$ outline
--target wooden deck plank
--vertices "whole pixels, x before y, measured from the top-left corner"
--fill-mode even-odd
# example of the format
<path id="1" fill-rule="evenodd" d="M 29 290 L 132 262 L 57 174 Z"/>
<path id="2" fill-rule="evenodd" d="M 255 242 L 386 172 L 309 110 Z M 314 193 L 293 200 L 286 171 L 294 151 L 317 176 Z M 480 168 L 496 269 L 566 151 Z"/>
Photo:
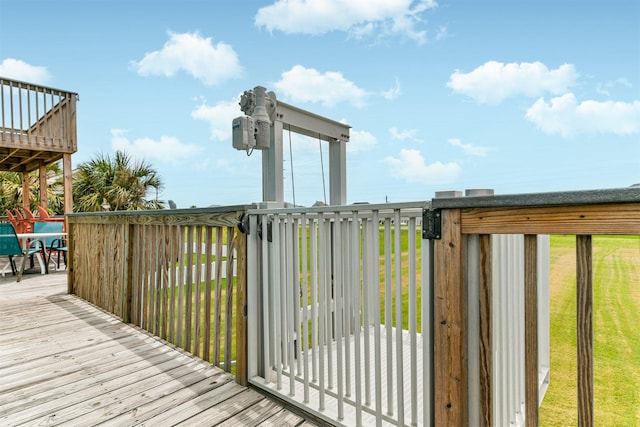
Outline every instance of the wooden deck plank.
<path id="1" fill-rule="evenodd" d="M 41 424 L 51 424 L 54 419 L 56 423 L 70 419 L 105 406 L 131 394 L 138 390 L 142 391 L 164 380 L 162 374 L 169 373 L 186 360 L 166 360 L 161 363 L 148 366 L 143 369 L 128 368 L 122 376 L 110 379 L 104 382 L 95 382 L 82 389 L 70 394 L 65 395 L 63 399 L 55 399 L 42 404 L 32 402 L 17 409 L 27 414 L 16 418 L 15 421 L 23 422 L 28 421 L 34 421 L 36 425 Z"/>
<path id="2" fill-rule="evenodd" d="M 204 394 L 231 381 L 231 376 L 220 374 L 209 378 L 201 379 L 197 382 L 189 384 L 187 389 L 183 387 L 173 391 L 169 390 L 167 386 L 160 391 L 166 392 L 152 398 L 149 392 L 145 393 L 148 402 L 141 404 L 134 408 L 121 412 L 104 423 L 105 426 L 119 427 L 125 427 L 138 424 L 148 420 L 161 414 L 169 408 L 181 405 L 197 396 Z M 187 381 L 189 380 L 186 376 L 182 381 Z"/>
<path id="3" fill-rule="evenodd" d="M 11 392 L 6 393 L 2 393 L 3 404 L 2 407 L 4 411 L 27 402 L 33 402 L 36 406 L 52 400 L 60 399 L 77 392 L 81 392 L 89 386 L 98 383 L 123 376 L 134 370 L 142 368 L 149 362 L 143 360 L 132 364 L 125 359 L 121 357 L 116 360 L 103 366 L 87 366 L 87 368 L 68 375 L 60 375 L 47 380 L 20 387 Z M 99 372 L 93 376 L 92 371 Z"/>
<path id="4" fill-rule="evenodd" d="M 231 382 L 230 382 L 210 392 L 205 393 L 171 408 L 158 416 L 139 424 L 141 426 L 145 426 L 154 427 L 160 425 L 177 425 L 218 404 L 235 397 L 247 389 Z"/>
<path id="5" fill-rule="evenodd" d="M 11 275 L 0 279 L 0 406 L 0 425 L 102 425 L 115 426 L 146 425 L 215 425 L 222 423 L 229 425 L 300 425 L 306 421 L 254 390 L 239 386 L 231 375 L 133 326 L 122 323 L 116 318 L 72 295 L 66 295 L 66 272 L 55 272 L 47 275 L 27 274 L 19 284 Z"/>
<path id="6" fill-rule="evenodd" d="M 291 427 L 300 426 L 304 422 L 303 418 L 285 409 L 273 415 L 259 424 L 258 425 L 262 427 Z"/>
<path id="7" fill-rule="evenodd" d="M 243 427 L 258 426 L 268 419 L 272 419 L 274 410 L 279 410 L 278 404 L 273 401 L 264 398 L 254 404 L 219 424 L 219 427 Z M 281 422 L 275 425 L 280 427 L 284 424 Z"/>

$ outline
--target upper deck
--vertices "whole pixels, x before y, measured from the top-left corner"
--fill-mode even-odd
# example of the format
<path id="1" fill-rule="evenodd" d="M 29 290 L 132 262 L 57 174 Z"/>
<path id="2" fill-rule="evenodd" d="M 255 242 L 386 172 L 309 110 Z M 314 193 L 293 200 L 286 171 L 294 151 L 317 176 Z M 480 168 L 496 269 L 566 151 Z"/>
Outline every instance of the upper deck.
<path id="1" fill-rule="evenodd" d="M 64 154 L 71 154 L 77 152 L 76 117 L 76 102 L 78 98 L 77 93 L 32 84 L 0 77 L 0 100 L 1 104 L 0 129 L 0 171 L 29 172 L 37 169 L 42 165 L 50 164 L 63 158 Z"/>

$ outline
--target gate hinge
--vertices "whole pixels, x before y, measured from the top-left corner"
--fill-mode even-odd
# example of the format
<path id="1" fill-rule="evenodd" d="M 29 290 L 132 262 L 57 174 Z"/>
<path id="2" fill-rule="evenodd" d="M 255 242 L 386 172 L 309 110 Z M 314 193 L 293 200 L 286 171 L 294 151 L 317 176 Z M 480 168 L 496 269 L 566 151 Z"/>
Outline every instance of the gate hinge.
<path id="1" fill-rule="evenodd" d="M 426 209 L 423 211 L 422 232 L 422 239 L 430 239 L 441 240 L 441 209 Z"/>

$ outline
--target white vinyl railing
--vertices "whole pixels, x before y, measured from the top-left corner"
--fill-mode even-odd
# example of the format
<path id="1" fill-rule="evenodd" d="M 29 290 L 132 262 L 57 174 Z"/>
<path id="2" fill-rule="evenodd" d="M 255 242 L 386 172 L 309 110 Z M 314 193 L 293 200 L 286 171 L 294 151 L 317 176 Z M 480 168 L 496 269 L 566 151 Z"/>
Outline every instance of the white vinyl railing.
<path id="1" fill-rule="evenodd" d="M 493 374 L 494 393 L 492 397 L 495 426 L 523 426 L 525 421 L 524 334 L 524 235 L 492 235 L 492 263 L 497 267 L 492 272 L 493 340 L 494 345 Z M 467 293 L 468 346 L 469 410 L 469 425 L 480 425 L 479 340 L 479 278 L 472 272 L 478 272 L 478 236 L 469 236 L 467 240 L 468 263 L 470 263 Z M 541 403 L 549 383 L 549 308 L 548 304 L 549 298 L 549 236 L 541 234 L 538 238 L 538 297 L 539 341 L 538 345 L 539 400 Z"/>
<path id="2" fill-rule="evenodd" d="M 421 238 L 422 215 L 429 202 L 397 204 L 340 206 L 300 209 L 250 209 L 248 248 L 248 375 L 251 383 L 311 412 L 329 423 L 348 426 L 373 425 L 430 425 L 432 421 L 433 368 L 432 313 L 433 273 L 432 242 Z M 524 397 L 523 369 L 524 365 L 522 283 L 522 237 L 493 235 L 494 254 L 508 270 L 494 271 L 494 340 L 497 354 L 494 359 L 495 409 L 497 425 L 520 424 Z M 477 419 L 479 403 L 478 380 L 478 338 L 473 326 L 478 301 L 471 277 L 469 283 L 469 421 Z M 469 237 L 469 262 L 474 262 L 474 239 Z M 539 287 L 548 289 L 548 281 Z M 548 353 L 548 345 L 539 349 Z M 541 354 L 541 362 L 549 359 Z"/>

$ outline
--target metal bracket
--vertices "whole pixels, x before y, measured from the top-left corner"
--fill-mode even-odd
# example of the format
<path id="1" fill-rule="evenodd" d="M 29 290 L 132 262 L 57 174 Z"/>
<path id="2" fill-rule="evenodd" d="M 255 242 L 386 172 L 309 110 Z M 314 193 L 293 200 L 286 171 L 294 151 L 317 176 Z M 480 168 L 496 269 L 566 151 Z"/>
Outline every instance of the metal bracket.
<path id="1" fill-rule="evenodd" d="M 240 232 L 244 234 L 250 234 L 250 230 L 249 215 L 245 213 L 242 213 L 238 219 L 238 223 L 237 226 Z"/>
<path id="2" fill-rule="evenodd" d="M 426 209 L 423 211 L 422 232 L 422 239 L 430 239 L 441 240 L 441 209 Z"/>

